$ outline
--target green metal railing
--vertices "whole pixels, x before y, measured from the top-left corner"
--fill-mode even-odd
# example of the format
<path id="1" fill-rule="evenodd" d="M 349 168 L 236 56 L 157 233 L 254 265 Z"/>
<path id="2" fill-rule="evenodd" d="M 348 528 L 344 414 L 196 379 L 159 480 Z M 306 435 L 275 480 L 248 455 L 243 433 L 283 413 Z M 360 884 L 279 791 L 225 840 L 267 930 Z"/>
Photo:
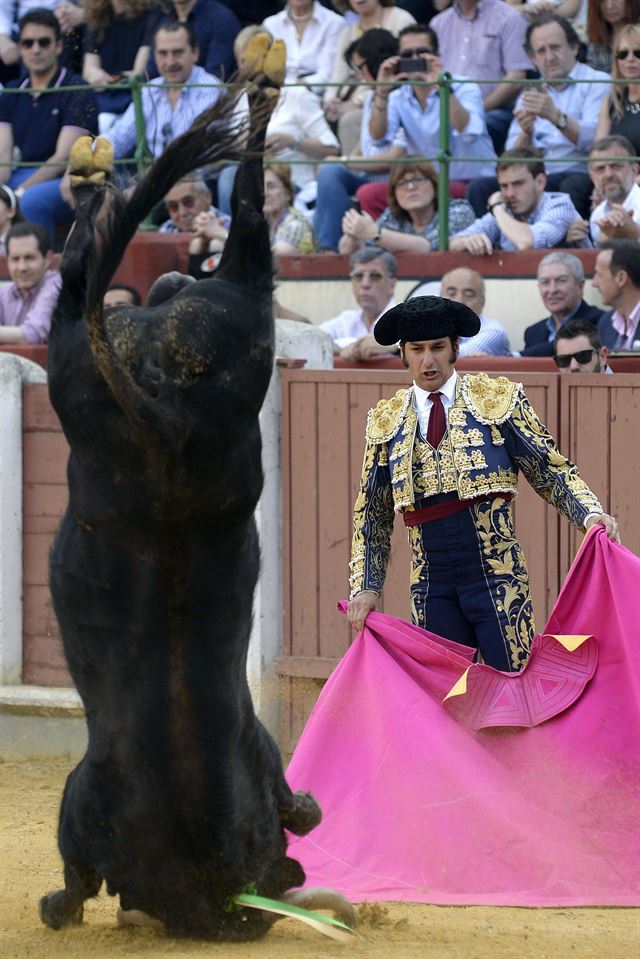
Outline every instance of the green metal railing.
<path id="1" fill-rule="evenodd" d="M 439 113 L 439 149 L 434 157 L 420 156 L 419 160 L 438 163 L 439 172 L 438 199 L 439 250 L 447 250 L 449 243 L 449 208 L 450 166 L 454 162 L 487 163 L 486 158 L 454 157 L 451 150 L 450 105 L 453 84 L 475 83 L 479 86 L 492 85 L 497 82 L 508 83 L 519 88 L 545 84 L 545 79 L 494 80 L 476 81 L 469 79 L 454 78 L 451 73 L 444 71 L 438 77 L 437 83 L 440 100 Z M 131 95 L 135 115 L 136 144 L 133 157 L 117 161 L 120 165 L 130 165 L 133 159 L 138 175 L 142 175 L 154 159 L 147 144 L 142 97 L 144 88 L 150 84 L 138 76 L 132 76 L 122 81 L 109 85 L 109 89 L 117 90 L 128 89 Z M 571 80 L 567 84 L 587 84 L 628 85 L 626 80 Z M 43 95 L 65 91 L 87 91 L 87 85 L 47 88 L 37 92 Z M 0 161 L 0 168 L 41 167 L 48 164 L 5 161 Z M 33 95 L 32 89 L 4 88 L 0 95 Z M 357 158 L 358 168 L 366 168 L 367 164 L 376 165 L 379 161 L 374 156 Z M 310 158 L 288 161 L 293 165 L 311 163 L 316 166 L 330 161 Z M 393 164 L 415 164 L 416 156 L 405 156 L 389 161 Z M 355 83 L 349 85 L 362 87 L 369 91 L 379 86 L 388 88 L 389 84 L 371 83 Z M 167 89 L 181 87 L 202 87 L 208 84 L 165 84 Z M 412 86 L 433 86 L 425 81 L 413 81 Z M 291 87 L 307 86 L 301 82 L 284 84 Z M 587 162 L 589 158 L 576 156 L 575 160 Z M 325 84 L 325 87 L 340 87 L 345 84 Z M 536 161 L 523 158 L 523 164 Z M 545 159 L 545 163 L 563 162 L 551 160 Z M 640 161 L 640 156 L 629 159 Z M 99 85 L 93 89 L 105 89 Z"/>

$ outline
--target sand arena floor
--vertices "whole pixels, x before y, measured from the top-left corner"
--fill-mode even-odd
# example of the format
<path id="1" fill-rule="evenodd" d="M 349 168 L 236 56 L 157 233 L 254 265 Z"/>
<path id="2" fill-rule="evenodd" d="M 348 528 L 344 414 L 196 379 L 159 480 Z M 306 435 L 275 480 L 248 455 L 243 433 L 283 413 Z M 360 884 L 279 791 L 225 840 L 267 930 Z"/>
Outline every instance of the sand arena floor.
<path id="1" fill-rule="evenodd" d="M 62 761 L 0 763 L 0 956 L 9 959 L 108 959 L 214 956 L 225 959 L 330 959 L 351 955 L 368 959 L 625 959 L 640 956 L 640 911 L 628 909 L 577 909 L 537 910 L 473 907 L 435 907 L 401 904 L 369 904 L 359 907 L 360 927 L 368 941 L 366 945 L 342 946 L 291 920 L 283 920 L 258 944 L 222 945 L 186 940 L 173 940 L 149 930 L 122 930 L 115 926 L 116 901 L 104 893 L 86 905 L 84 925 L 56 933 L 42 926 L 37 914 L 37 902 L 43 893 L 61 887 L 62 870 L 55 840 L 57 813 L 64 782 L 72 764 Z"/>

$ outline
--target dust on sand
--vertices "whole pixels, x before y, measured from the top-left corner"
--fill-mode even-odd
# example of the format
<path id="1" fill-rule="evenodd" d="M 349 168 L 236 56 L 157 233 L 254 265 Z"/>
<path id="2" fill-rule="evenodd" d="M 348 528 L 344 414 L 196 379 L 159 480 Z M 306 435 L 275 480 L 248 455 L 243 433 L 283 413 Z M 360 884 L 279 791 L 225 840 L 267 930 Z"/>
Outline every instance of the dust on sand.
<path id="1" fill-rule="evenodd" d="M 278 923 L 260 943 L 230 945 L 170 939 L 149 929 L 118 929 L 115 924 L 117 902 L 104 892 L 86 905 L 84 925 L 55 933 L 41 924 L 37 914 L 37 903 L 42 894 L 62 886 L 62 870 L 55 839 L 58 808 L 64 781 L 73 763 L 61 761 L 27 761 L 0 765 L 0 868 L 0 956 L 12 959 L 118 959 L 166 957 L 177 959 L 207 955 L 224 959 L 337 959 L 350 953 L 363 959 L 598 959 L 630 959 L 640 954 L 640 926 L 638 909 L 528 909 L 473 907 L 439 907 L 398 903 L 364 904 L 359 907 L 360 930 L 368 941 L 363 945 L 346 946 L 321 937 L 318 933 L 289 919 Z"/>

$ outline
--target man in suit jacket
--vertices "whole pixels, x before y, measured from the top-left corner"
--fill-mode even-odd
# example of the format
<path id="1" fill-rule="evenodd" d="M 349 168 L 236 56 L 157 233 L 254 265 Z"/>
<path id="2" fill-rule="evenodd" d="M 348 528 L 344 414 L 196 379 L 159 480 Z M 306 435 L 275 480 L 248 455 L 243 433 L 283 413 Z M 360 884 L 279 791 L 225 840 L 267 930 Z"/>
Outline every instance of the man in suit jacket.
<path id="1" fill-rule="evenodd" d="M 543 303 L 549 311 L 548 316 L 526 328 L 524 332 L 525 346 L 521 355 L 526 356 L 552 356 L 555 337 L 559 328 L 571 319 L 578 319 L 593 323 L 595 328 L 602 315 L 603 311 L 586 303 L 583 298 L 585 279 L 583 266 L 579 258 L 567 252 L 558 251 L 549 254 L 540 261 L 537 274 L 538 286 Z"/>
<path id="2" fill-rule="evenodd" d="M 593 282 L 594 287 L 599 290 L 604 303 L 614 309 L 603 315 L 597 326 L 604 346 L 613 351 L 640 351 L 640 248 L 636 240 L 612 240 L 603 244 L 596 260 Z"/>

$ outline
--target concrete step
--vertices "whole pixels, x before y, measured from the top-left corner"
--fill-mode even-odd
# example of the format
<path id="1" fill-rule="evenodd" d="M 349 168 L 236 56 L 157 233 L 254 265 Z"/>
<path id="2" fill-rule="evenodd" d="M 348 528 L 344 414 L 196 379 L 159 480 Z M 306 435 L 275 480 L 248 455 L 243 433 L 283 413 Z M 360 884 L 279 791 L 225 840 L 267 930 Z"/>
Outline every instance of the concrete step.
<path id="1" fill-rule="evenodd" d="M 86 750 L 87 736 L 82 703 L 76 691 L 71 688 L 24 686 L 0 686 L 0 761 L 8 761 L 33 757 L 61 757 L 80 758 Z"/>

